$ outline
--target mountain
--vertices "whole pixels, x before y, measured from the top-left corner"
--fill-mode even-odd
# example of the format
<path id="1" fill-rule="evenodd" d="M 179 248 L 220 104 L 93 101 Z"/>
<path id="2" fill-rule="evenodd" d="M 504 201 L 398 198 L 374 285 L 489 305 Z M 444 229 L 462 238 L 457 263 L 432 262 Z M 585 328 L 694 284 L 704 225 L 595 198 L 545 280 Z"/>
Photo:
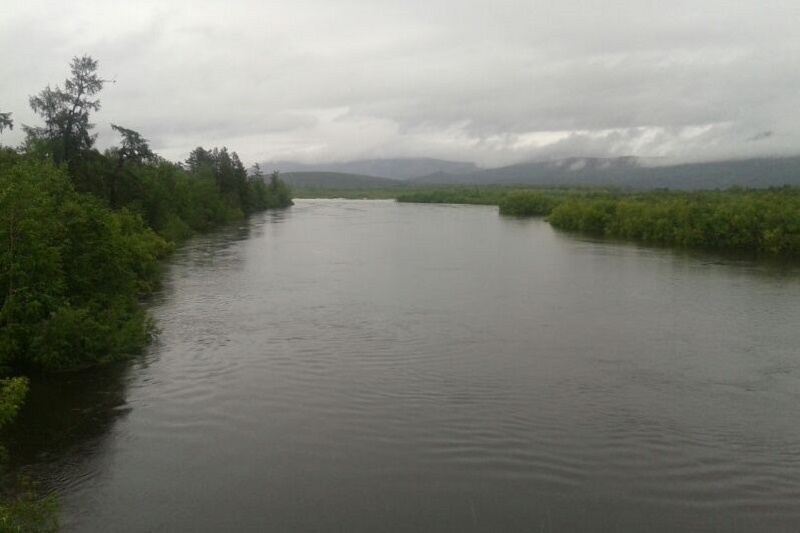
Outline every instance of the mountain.
<path id="1" fill-rule="evenodd" d="M 652 166 L 651 161 L 628 157 L 618 158 L 571 158 L 552 161 L 528 162 L 508 166 L 465 173 L 437 172 L 412 180 L 411 184 L 494 184 L 517 185 L 574 186 L 597 185 L 635 188 L 712 189 L 736 186 L 747 187 L 765 187 L 787 185 L 800 185 L 800 157 L 760 158 L 674 165 Z"/>
<path id="2" fill-rule="evenodd" d="M 308 164 L 286 161 L 265 162 L 260 165 L 266 171 L 278 170 L 282 173 L 297 172 L 319 172 L 319 171 L 371 176 L 400 180 L 405 180 L 442 172 L 450 174 L 468 174 L 479 170 L 477 166 L 472 163 L 449 161 L 430 158 L 396 158 L 390 159 L 357 160 L 348 162 Z"/>
<path id="3" fill-rule="evenodd" d="M 281 174 L 281 178 L 291 187 L 308 188 L 391 188 L 405 185 L 405 182 L 391 179 L 373 176 L 335 172 L 287 172 Z"/>

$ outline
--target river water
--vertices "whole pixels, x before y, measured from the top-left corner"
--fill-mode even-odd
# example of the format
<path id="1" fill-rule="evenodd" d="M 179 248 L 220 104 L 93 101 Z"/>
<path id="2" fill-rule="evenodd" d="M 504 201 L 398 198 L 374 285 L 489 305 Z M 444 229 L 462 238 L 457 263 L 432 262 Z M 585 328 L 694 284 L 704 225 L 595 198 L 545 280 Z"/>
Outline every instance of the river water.
<path id="1" fill-rule="evenodd" d="M 800 271 L 793 266 L 599 241 L 557 232 L 542 220 L 502 218 L 493 207 L 396 204 L 388 201 L 301 200 L 290 210 L 255 217 L 247 223 L 192 240 L 171 258 L 164 287 L 149 304 L 161 333 L 148 352 L 134 363 L 91 373 L 38 380 L 9 444 L 15 464 L 61 498 L 64 529 L 83 532 L 378 531 L 651 531 L 800 531 Z"/>

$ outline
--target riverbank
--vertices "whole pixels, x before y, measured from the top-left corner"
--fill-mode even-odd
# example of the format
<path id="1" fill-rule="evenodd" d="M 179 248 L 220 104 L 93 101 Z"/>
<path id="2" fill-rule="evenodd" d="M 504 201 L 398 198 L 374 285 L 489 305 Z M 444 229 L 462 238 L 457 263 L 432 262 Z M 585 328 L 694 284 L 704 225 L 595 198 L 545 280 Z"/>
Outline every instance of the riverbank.
<path id="1" fill-rule="evenodd" d="M 128 196 L 116 199 L 123 204 L 114 208 L 95 195 L 77 190 L 75 176 L 47 161 L 0 147 L 0 285 L 5 288 L 0 294 L 0 428 L 10 425 L 24 404 L 28 390 L 28 376 L 66 372 L 72 374 L 136 356 L 153 339 L 156 324 L 143 307 L 142 299 L 161 284 L 163 261 L 191 235 L 204 232 L 269 208 L 287 207 L 292 203 L 289 191 L 275 175 L 270 181 L 247 181 L 242 203 L 233 200 L 215 185 L 213 171 L 208 178 L 163 161 L 124 168 L 128 184 L 137 183 Z M 24 477 L 17 479 L 4 473 L 4 447 L 0 445 L 0 531 L 56 531 L 58 500 L 38 495 L 34 484 Z M 53 415 L 52 405 L 42 412 L 42 418 Z M 98 172 L 93 178 L 104 182 L 109 176 Z"/>
<path id="2" fill-rule="evenodd" d="M 557 229 L 639 242 L 679 247 L 737 251 L 779 257 L 800 257 L 800 187 L 787 187 L 764 189 L 731 189 L 723 191 L 672 191 L 628 192 L 607 188 L 559 188 L 525 189 L 487 186 L 483 187 L 426 187 L 384 190 L 307 190 L 302 193 L 305 197 L 377 198 L 392 198 L 399 202 L 497 205 L 502 216 L 543 216 Z"/>

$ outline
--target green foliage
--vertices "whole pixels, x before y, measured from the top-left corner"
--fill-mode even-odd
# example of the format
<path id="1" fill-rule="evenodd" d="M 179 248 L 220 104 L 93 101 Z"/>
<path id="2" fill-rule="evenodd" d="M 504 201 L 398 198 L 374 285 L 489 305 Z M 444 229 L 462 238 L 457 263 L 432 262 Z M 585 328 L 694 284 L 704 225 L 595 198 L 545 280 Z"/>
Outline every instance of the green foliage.
<path id="1" fill-rule="evenodd" d="M 0 501 L 0 533 L 54 532 L 58 530 L 57 512 L 58 506 L 56 499 L 52 496 L 41 498 L 35 490 L 34 485 L 27 480 L 22 479 L 11 495 Z M 28 380 L 23 377 L 0 379 L 0 429 L 13 420 L 20 408 L 28 391 Z"/>
<path id="2" fill-rule="evenodd" d="M 212 181 L 228 208 L 238 212 L 240 216 L 270 208 L 282 208 L 292 205 L 291 191 L 276 172 L 271 175 L 267 184 L 259 166 L 255 164 L 248 173 L 235 151 L 228 153 L 227 148 L 207 150 L 199 147 L 192 151 L 186 162 L 190 175 L 199 180 Z"/>
<path id="3" fill-rule="evenodd" d="M 0 288 L 0 365 L 58 370 L 101 363 L 123 357 L 147 341 L 148 323 L 138 304 L 138 295 L 154 287 L 158 275 L 158 260 L 170 250 L 168 243 L 147 227 L 138 215 L 129 211 L 113 212 L 102 206 L 96 199 L 75 192 L 65 172 L 47 163 L 23 161 L 0 175 Z"/>
<path id="4" fill-rule="evenodd" d="M 20 488 L 8 501 L 0 503 L 0 533 L 53 533 L 59 530 L 57 515 L 59 506 L 55 496 L 40 497 L 31 483 L 22 482 Z"/>
<path id="5" fill-rule="evenodd" d="M 498 205 L 501 215 L 518 216 L 546 216 L 557 206 L 569 198 L 580 197 L 607 197 L 610 193 L 608 189 L 594 188 L 513 188 L 502 186 L 479 186 L 475 187 L 451 186 L 449 187 L 419 187 L 405 192 L 395 193 L 398 201 L 403 202 L 428 203 L 450 203 L 465 204 Z"/>
<path id="6" fill-rule="evenodd" d="M 675 192 L 664 190 L 635 194 L 621 192 L 606 188 L 511 188 L 499 186 L 468 187 L 452 186 L 448 187 L 420 187 L 400 189 L 339 190 L 309 189 L 297 191 L 300 197 L 395 198 L 401 202 L 482 204 L 499 205 L 500 214 L 516 216 L 547 216 L 553 226 L 561 229 L 668 245 L 744 251 L 782 256 L 800 256 L 800 189 L 791 187 L 767 189 L 731 189 L 727 191 Z"/>
<path id="7" fill-rule="evenodd" d="M 460 187 L 423 188 L 401 193 L 397 195 L 397 202 L 422 203 L 445 203 L 462 204 L 485 205 L 497 205 L 502 198 L 507 194 L 508 190 L 503 188 L 481 187 Z"/>
<path id="8" fill-rule="evenodd" d="M 563 200 L 559 197 L 545 192 L 525 191 L 514 191 L 504 196 L 499 203 L 500 214 L 512 216 L 545 216 L 549 214 L 555 206 Z"/>
<path id="9" fill-rule="evenodd" d="M 275 171 L 270 175 L 268 187 L 264 188 L 259 185 L 263 183 L 263 180 L 255 180 L 255 184 L 259 184 L 258 191 L 258 195 L 259 207 L 264 208 L 277 208 L 289 206 L 293 204 L 291 190 L 279 176 L 279 172 Z"/>
<path id="10" fill-rule="evenodd" d="M 93 151 L 74 164 L 72 175 L 48 162 L 2 150 L 0 154 L 0 366 L 61 370 L 96 365 L 123 358 L 141 348 L 147 342 L 152 326 L 138 303 L 138 296 L 156 288 L 160 273 L 159 260 L 173 248 L 169 241 L 179 241 L 189 235 L 244 216 L 245 212 L 291 204 L 288 189 L 276 175 L 269 183 L 248 177 L 237 157 L 222 149 L 210 152 L 212 165 L 200 165 L 194 173 L 162 160 L 147 161 L 144 157 L 126 156 L 116 161 Z M 115 212 L 107 207 L 108 176 L 115 176 Z M 99 192 L 92 194 L 77 193 L 74 181 Z M 225 192 L 219 187 L 228 180 Z M 88 186 L 92 178 L 97 185 Z"/>
<path id="11" fill-rule="evenodd" d="M 114 124 L 112 128 L 121 135 L 121 145 L 102 154 L 92 148 L 94 140 L 88 115 L 101 107 L 97 95 L 103 87 L 95 59 L 87 56 L 72 59 L 71 74 L 62 87 L 48 88 L 30 99 L 32 109 L 43 118 L 44 125 L 26 128 L 27 137 L 22 154 L 0 147 L 0 367 L 64 370 L 106 363 L 137 351 L 148 339 L 152 327 L 137 298 L 157 287 L 160 272 L 159 261 L 174 245 L 196 231 L 205 231 L 259 210 L 292 205 L 290 191 L 276 173 L 266 181 L 256 166 L 256 175 L 249 175 L 237 154 L 224 148 L 208 150 L 199 147 L 190 154 L 186 169 L 155 156 L 142 134 Z"/>
<path id="12" fill-rule="evenodd" d="M 0 172 L 6 171 L 15 165 L 22 160 L 22 156 L 15 150 L 9 147 L 0 146 Z"/>
<path id="13" fill-rule="evenodd" d="M 787 256 L 800 256 L 800 189 L 785 187 L 778 189 L 756 190 L 733 189 L 728 191 L 694 193 L 656 192 L 637 195 L 622 195 L 604 198 L 574 198 L 564 202 L 553 210 L 549 219 L 553 226 L 564 229 L 648 242 L 690 247 L 736 250 Z"/>
<path id="14" fill-rule="evenodd" d="M 276 173 L 267 183 L 261 174 L 249 176 L 237 154 L 226 149 L 196 150 L 188 162 L 189 170 L 158 158 L 138 132 L 112 124 L 112 128 L 122 136 L 121 145 L 102 154 L 92 148 L 95 138 L 88 115 L 101 107 L 95 96 L 104 84 L 96 74 L 97 62 L 86 55 L 71 62 L 71 76 L 61 89 L 48 87 L 30 99 L 31 106 L 45 121 L 41 127 L 24 127 L 28 136 L 20 152 L 0 146 L 0 376 L 14 370 L 71 370 L 102 364 L 129 356 L 139 350 L 150 338 L 153 325 L 140 305 L 139 297 L 157 287 L 160 273 L 159 261 L 183 238 L 258 210 L 292 205 L 290 191 Z M 0 501 L 0 533 L 57 531 L 57 501 L 52 497 L 40 498 L 24 479 L 11 496 Z M 0 427 L 12 421 L 27 391 L 26 378 L 0 379 Z M 14 126 L 9 113 L 0 113 L 0 130 Z"/>
<path id="15" fill-rule="evenodd" d="M 552 211 L 549 220 L 553 226 L 562 228 L 571 227 L 578 231 L 594 234 L 603 234 L 607 225 L 612 218 L 616 204 L 614 200 L 608 199 L 580 199 L 576 198 L 564 202 L 557 208 Z"/>
<path id="16" fill-rule="evenodd" d="M 127 162 L 132 162 L 140 164 L 157 158 L 150 148 L 147 141 L 136 131 L 113 124 L 111 124 L 112 129 L 119 133 L 122 137 L 122 141 L 121 146 L 117 149 L 118 165 L 121 166 Z"/>
<path id="17" fill-rule="evenodd" d="M 23 402 L 28 390 L 28 380 L 23 377 L 0 379 L 0 429 L 13 420 L 18 412 Z"/>

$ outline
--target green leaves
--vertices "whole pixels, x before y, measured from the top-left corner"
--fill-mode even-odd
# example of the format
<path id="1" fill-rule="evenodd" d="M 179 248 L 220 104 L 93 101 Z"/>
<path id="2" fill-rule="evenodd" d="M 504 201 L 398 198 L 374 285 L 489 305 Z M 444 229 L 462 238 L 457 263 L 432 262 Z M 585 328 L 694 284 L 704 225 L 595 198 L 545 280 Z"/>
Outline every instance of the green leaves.
<path id="1" fill-rule="evenodd" d="M 565 202 L 554 209 L 549 218 L 554 227 L 647 242 L 684 246 L 734 250 L 790 256 L 800 256 L 800 190 L 787 187 L 782 189 L 717 191 L 685 193 L 662 192 L 601 198 L 575 198 Z"/>
<path id="2" fill-rule="evenodd" d="M 160 273 L 159 260 L 173 248 L 165 238 L 176 241 L 264 208 L 292 205 L 288 188 L 276 175 L 268 187 L 261 176 L 251 179 L 235 151 L 195 149 L 187 162 L 188 170 L 158 158 L 138 132 L 112 123 L 112 128 L 122 136 L 121 145 L 102 154 L 92 148 L 94 141 L 89 115 L 101 107 L 97 96 L 105 82 L 97 73 L 97 61 L 88 56 L 75 57 L 70 64 L 70 76 L 61 87 L 47 87 L 30 99 L 31 107 L 45 122 L 40 126 L 26 127 L 25 155 L 0 147 L 0 367 L 63 370 L 95 365 L 122 358 L 144 346 L 153 327 L 138 303 L 139 296 L 156 288 Z M 0 129 L 13 126 L 8 113 L 0 113 Z"/>
<path id="3" fill-rule="evenodd" d="M 514 216 L 544 216 L 549 215 L 553 208 L 561 202 L 562 198 L 553 193 L 530 191 L 515 191 L 508 194 L 500 200 L 499 205 L 500 214 Z"/>
<path id="4" fill-rule="evenodd" d="M 14 418 L 21 407 L 28 390 L 28 382 L 27 378 L 21 377 L 0 379 L 0 429 L 7 424 Z"/>
<path id="5" fill-rule="evenodd" d="M 139 164 L 146 162 L 155 160 L 157 158 L 148 145 L 148 141 L 141 136 L 138 132 L 111 123 L 112 129 L 119 133 L 122 137 L 122 143 L 118 151 L 120 166 L 127 162 L 133 162 Z"/>
<path id="6" fill-rule="evenodd" d="M 138 304 L 138 295 L 154 288 L 158 278 L 158 259 L 170 250 L 169 244 L 147 227 L 139 216 L 129 211 L 113 212 L 101 205 L 98 200 L 75 192 L 63 170 L 46 163 L 22 162 L 0 173 L 0 332 L 0 365 L 58 370 L 92 365 L 123 357 L 140 347 L 148 340 L 148 323 Z"/>

